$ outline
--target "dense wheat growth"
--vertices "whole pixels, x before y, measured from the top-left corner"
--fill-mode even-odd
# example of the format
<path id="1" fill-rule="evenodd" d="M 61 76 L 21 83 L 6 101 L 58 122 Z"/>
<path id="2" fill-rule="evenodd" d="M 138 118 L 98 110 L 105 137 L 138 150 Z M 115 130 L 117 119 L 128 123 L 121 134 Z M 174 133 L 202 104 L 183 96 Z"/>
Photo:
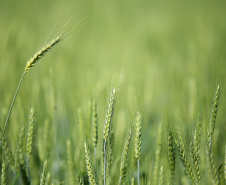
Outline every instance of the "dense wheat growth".
<path id="1" fill-rule="evenodd" d="M 2 185 L 74 185 L 116 185 L 222 185 L 226 184 L 226 92 L 225 88 L 226 80 L 226 20 L 225 8 L 226 1 L 220 0 L 212 1 L 196 0 L 182 1 L 163 1 L 148 0 L 130 1 L 126 0 L 114 1 L 97 0 L 93 1 L 75 0 L 68 2 L 58 0 L 40 1 L 16 0 L 4 1 L 0 3 L 0 107 L 0 171 Z"/>

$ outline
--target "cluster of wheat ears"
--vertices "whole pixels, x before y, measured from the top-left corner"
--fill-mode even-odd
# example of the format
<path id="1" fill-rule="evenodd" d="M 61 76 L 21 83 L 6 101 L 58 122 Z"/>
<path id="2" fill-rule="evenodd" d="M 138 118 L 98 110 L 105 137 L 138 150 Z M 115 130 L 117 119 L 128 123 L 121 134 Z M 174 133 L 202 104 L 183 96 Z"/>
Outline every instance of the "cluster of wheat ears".
<path id="1" fill-rule="evenodd" d="M 77 173 L 80 170 L 76 170 L 73 149 L 74 145 L 72 144 L 71 140 L 67 140 L 66 145 L 67 157 L 71 180 L 75 184 L 87 184 L 87 180 L 91 185 L 100 184 L 123 184 L 127 183 L 140 185 L 148 183 L 156 185 L 159 184 L 175 184 L 176 154 L 180 157 L 183 166 L 185 174 L 188 179 L 188 183 L 193 184 L 198 184 L 202 183 L 202 178 L 200 170 L 200 145 L 202 121 L 200 117 L 193 137 L 190 142 L 190 153 L 185 150 L 185 144 L 179 128 L 175 134 L 169 126 L 167 126 L 167 155 L 169 171 L 165 170 L 161 162 L 163 124 L 159 124 L 156 152 L 155 150 L 154 166 L 151 170 L 151 174 L 148 181 L 144 182 L 140 172 L 142 168 L 140 164 L 142 149 L 142 118 L 140 110 L 137 113 L 134 125 L 129 128 L 125 141 L 124 148 L 121 157 L 121 161 L 118 173 L 119 178 L 117 183 L 111 176 L 114 157 L 115 139 L 113 123 L 114 111 L 119 89 L 114 86 L 110 92 L 103 131 L 103 141 L 99 142 L 98 123 L 97 103 L 95 99 L 92 100 L 91 107 L 92 139 L 93 147 L 88 142 L 84 142 L 84 161 L 81 162 L 86 164 L 86 175 Z M 13 99 L 7 116 L 3 130 L 0 128 L 0 140 L 3 153 L 2 158 L 2 163 L 1 184 L 3 185 L 9 182 L 16 184 L 31 184 L 32 180 L 30 176 L 29 161 L 32 155 L 35 117 L 35 113 L 33 108 L 30 109 L 30 116 L 27 135 L 22 125 L 18 143 L 19 148 L 17 154 L 13 154 L 11 149 L 8 144 L 5 135 L 11 112 L 18 92 L 25 74 L 31 70 L 46 53 L 63 40 L 63 35 L 59 35 L 50 42 L 33 56 L 27 63 L 24 71 Z M 213 104 L 209 128 L 206 134 L 207 138 L 201 138 L 205 140 L 204 150 L 206 151 L 206 166 L 209 174 L 211 174 L 212 179 L 211 183 L 216 184 L 226 184 L 226 145 L 225 148 L 225 158 L 219 168 L 215 166 L 212 149 L 212 138 L 214 133 L 221 91 L 221 86 L 218 84 Z M 40 177 L 40 184 L 54 184 L 51 180 L 50 172 L 47 171 L 47 159 L 43 153 L 43 168 Z M 130 153 L 134 153 L 133 157 L 136 162 L 134 173 L 130 179 L 127 175 L 131 168 L 128 168 L 130 161 L 128 157 Z M 97 154 L 97 147 L 99 143 L 102 143 L 102 151 L 101 162 L 98 161 Z M 9 178 L 7 167 L 13 172 L 14 176 L 13 180 Z M 133 152 L 131 152 L 132 148 L 132 137 L 134 137 L 134 145 Z M 48 130 L 48 122 L 46 122 L 44 130 Z M 48 147 L 44 150 L 48 151 Z M 44 138 L 45 142 L 48 140 Z"/>

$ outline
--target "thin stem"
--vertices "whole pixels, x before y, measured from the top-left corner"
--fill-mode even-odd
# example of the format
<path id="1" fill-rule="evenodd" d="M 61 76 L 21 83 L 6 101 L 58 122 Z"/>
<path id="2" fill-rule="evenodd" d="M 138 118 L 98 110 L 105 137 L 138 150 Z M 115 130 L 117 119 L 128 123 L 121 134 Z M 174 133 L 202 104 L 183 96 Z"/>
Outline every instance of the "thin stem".
<path id="1" fill-rule="evenodd" d="M 139 163 L 139 159 L 137 160 L 138 172 L 137 176 L 138 180 L 138 185 L 140 185 L 139 177 L 139 173 L 140 169 L 139 170 L 140 164 Z"/>
<path id="2" fill-rule="evenodd" d="M 16 98 L 17 94 L 19 90 L 24 76 L 26 72 L 24 71 L 21 78 L 18 86 L 13 99 L 8 113 L 6 121 L 4 127 L 3 131 L 3 135 L 4 135 L 8 121 L 12 110 L 12 108 L 14 104 L 14 102 Z"/>
<path id="3" fill-rule="evenodd" d="M 104 142 L 104 185 L 106 185 L 106 139 Z"/>

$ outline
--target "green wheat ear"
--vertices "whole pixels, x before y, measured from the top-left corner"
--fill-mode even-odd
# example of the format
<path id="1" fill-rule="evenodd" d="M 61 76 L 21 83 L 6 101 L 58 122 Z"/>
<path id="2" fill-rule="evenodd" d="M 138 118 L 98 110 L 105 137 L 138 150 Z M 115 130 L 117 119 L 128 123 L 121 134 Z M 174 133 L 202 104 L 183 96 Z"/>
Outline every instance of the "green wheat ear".
<path id="1" fill-rule="evenodd" d="M 6 185 L 7 183 L 7 177 L 6 168 L 4 160 L 2 164 L 2 168 L 1 181 L 1 185 Z"/>
<path id="2" fill-rule="evenodd" d="M 140 159 L 141 145 L 142 142 L 141 133 L 142 135 L 141 130 L 141 116 L 140 112 L 137 112 L 136 123 L 136 130 L 135 145 L 135 157 L 138 161 Z"/>
<path id="3" fill-rule="evenodd" d="M 174 184 L 175 170 L 175 155 L 174 140 L 172 133 L 169 127 L 168 132 L 168 147 L 167 149 L 168 159 L 170 170 L 170 179 L 169 183 L 170 185 Z"/>
<path id="4" fill-rule="evenodd" d="M 104 131 L 104 139 L 106 143 L 109 135 L 109 134 L 112 121 L 114 110 L 115 103 L 116 99 L 116 90 L 114 87 L 111 93 L 109 102 L 108 107 L 108 108 L 105 120 Z"/>
<path id="5" fill-rule="evenodd" d="M 27 63 L 25 68 L 25 72 L 28 72 L 38 61 L 40 59 L 50 50 L 62 40 L 62 35 L 58 35 L 57 37 L 50 42 L 40 50 L 31 58 L 30 59 Z"/>
<path id="6" fill-rule="evenodd" d="M 209 141 L 209 147 L 211 148 L 212 135 L 213 135 L 215 127 L 217 114 L 218 112 L 219 102 L 221 91 L 221 86 L 222 85 L 218 84 L 214 99 L 212 109 L 212 114 L 210 120 L 210 130 L 208 134 L 209 139 L 208 143 Z"/>
<path id="7" fill-rule="evenodd" d="M 88 149 L 88 147 L 86 143 L 84 144 L 85 152 L 85 156 L 87 171 L 89 179 L 90 184 L 92 185 L 96 185 L 97 183 L 95 176 L 95 175 L 91 161 L 90 156 Z"/>
<path id="8" fill-rule="evenodd" d="M 93 132 L 93 144 L 95 149 L 96 149 L 98 141 L 98 123 L 97 110 L 97 106 L 96 101 L 97 100 L 93 99 L 92 106 L 92 116 Z"/>
<path id="9" fill-rule="evenodd" d="M 131 140 L 132 136 L 132 129 L 130 128 L 127 135 L 126 141 L 125 143 L 123 152 L 121 161 L 120 174 L 119 185 L 125 184 L 124 183 L 127 171 L 128 161 L 128 154 Z"/>
<path id="10" fill-rule="evenodd" d="M 23 184 L 28 185 L 30 184 L 30 181 L 28 175 L 28 171 L 26 166 L 25 161 L 23 150 L 23 142 L 25 134 L 24 131 L 24 127 L 22 126 L 19 137 L 19 162 L 20 170 L 22 178 Z"/>
<path id="11" fill-rule="evenodd" d="M 140 180 L 139 176 L 140 172 L 140 160 L 139 162 L 140 158 L 141 146 L 142 141 L 141 134 L 142 134 L 141 131 L 141 116 L 140 112 L 137 112 L 136 123 L 136 130 L 135 145 L 135 157 L 137 160 L 137 170 L 138 168 L 137 173 L 138 185 L 140 185 Z"/>
<path id="12" fill-rule="evenodd" d="M 41 176 L 40 185 L 45 185 L 46 177 L 46 172 L 47 164 L 47 160 L 44 161 L 43 170 Z"/>
<path id="13" fill-rule="evenodd" d="M 2 146 L 3 150 L 8 161 L 12 168 L 13 170 L 14 168 L 14 161 L 11 150 L 10 149 L 7 143 L 3 133 L 2 132 L 0 128 L 0 142 Z"/>
<path id="14" fill-rule="evenodd" d="M 30 111 L 29 127 L 28 128 L 27 143 L 26 149 L 28 156 L 29 159 L 30 157 L 32 152 L 33 138 L 34 124 L 35 120 L 34 115 L 34 110 L 32 107 L 30 110 Z"/>

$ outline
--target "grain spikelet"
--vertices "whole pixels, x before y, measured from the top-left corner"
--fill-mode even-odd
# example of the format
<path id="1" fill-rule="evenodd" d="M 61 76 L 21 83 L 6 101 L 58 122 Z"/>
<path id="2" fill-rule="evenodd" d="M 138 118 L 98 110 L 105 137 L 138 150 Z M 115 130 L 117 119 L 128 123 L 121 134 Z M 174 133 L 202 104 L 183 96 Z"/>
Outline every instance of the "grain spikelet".
<path id="1" fill-rule="evenodd" d="M 89 179 L 89 181 L 91 185 L 95 185 L 97 184 L 95 176 L 93 169 L 93 167 L 91 163 L 90 156 L 86 142 L 84 145 L 85 149 L 85 158 L 86 162 L 87 172 Z"/>
<path id="2" fill-rule="evenodd" d="M 132 129 L 130 128 L 127 135 L 126 141 L 125 143 L 123 152 L 121 161 L 120 174 L 119 185 L 125 184 L 124 183 L 127 171 L 128 159 L 128 153 L 129 149 L 132 136 Z"/>

